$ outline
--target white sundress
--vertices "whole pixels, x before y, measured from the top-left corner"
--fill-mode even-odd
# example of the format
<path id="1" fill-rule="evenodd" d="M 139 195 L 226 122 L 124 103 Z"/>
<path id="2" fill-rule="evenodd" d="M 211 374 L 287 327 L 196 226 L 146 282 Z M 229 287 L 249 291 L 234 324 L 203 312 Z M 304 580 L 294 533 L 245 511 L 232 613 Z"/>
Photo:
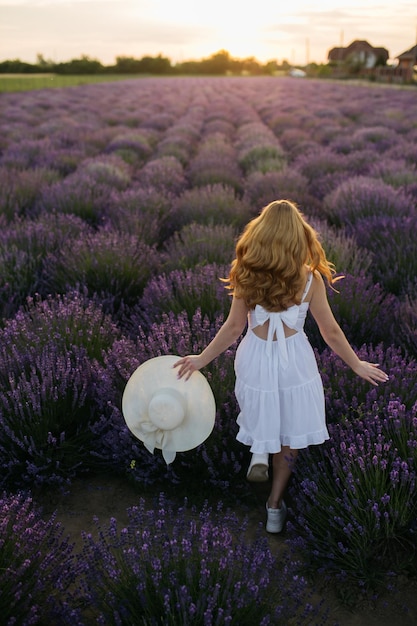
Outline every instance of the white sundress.
<path id="1" fill-rule="evenodd" d="M 235 365 L 236 380 L 235 391 L 240 410 L 237 420 L 239 428 L 237 440 L 249 446 L 252 453 L 275 453 L 280 451 L 283 445 L 295 449 L 301 449 L 313 444 L 320 444 L 329 438 L 325 420 L 325 404 L 323 387 L 313 349 L 304 331 L 304 324 L 309 306 L 305 299 L 312 283 L 313 275 L 310 271 L 300 305 L 294 305 L 281 312 L 271 312 L 258 305 L 248 313 L 248 329 L 236 352 Z M 269 319 L 268 335 L 266 340 L 258 337 L 252 329 L 263 324 Z M 283 323 L 289 328 L 296 330 L 295 334 L 285 338 Z"/>

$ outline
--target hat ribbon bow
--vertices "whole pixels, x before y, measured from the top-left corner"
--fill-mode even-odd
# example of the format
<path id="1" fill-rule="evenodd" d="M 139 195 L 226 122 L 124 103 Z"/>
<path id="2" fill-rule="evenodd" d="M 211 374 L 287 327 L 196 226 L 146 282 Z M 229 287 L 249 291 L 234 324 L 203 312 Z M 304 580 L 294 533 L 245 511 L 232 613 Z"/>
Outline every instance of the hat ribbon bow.
<path id="1" fill-rule="evenodd" d="M 170 431 L 164 430 L 158 427 L 150 420 L 146 420 L 140 424 L 141 438 L 145 446 L 150 453 L 154 454 L 155 447 L 161 448 L 164 460 L 168 464 L 172 463 L 175 459 L 176 455 L 176 450 L 169 450 L 169 446 L 171 438 Z"/>

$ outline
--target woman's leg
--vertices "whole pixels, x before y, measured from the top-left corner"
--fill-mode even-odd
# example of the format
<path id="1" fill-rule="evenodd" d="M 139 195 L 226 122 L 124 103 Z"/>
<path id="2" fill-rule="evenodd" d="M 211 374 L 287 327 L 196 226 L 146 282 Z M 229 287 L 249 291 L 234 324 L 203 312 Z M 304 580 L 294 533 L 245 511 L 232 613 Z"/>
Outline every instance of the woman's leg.
<path id="1" fill-rule="evenodd" d="M 273 454 L 272 463 L 273 477 L 270 495 L 267 504 L 268 508 L 279 509 L 282 503 L 284 493 L 290 477 L 298 454 L 298 450 L 292 449 L 288 446 L 283 446 L 280 452 Z"/>

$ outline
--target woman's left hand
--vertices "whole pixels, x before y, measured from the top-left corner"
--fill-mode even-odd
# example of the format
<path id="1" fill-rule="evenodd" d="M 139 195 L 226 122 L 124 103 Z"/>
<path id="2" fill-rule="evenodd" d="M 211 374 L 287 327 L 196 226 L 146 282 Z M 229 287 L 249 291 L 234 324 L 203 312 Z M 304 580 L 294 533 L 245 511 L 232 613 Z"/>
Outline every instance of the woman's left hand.
<path id="1" fill-rule="evenodd" d="M 389 379 L 388 375 L 384 371 L 379 369 L 379 364 L 370 363 L 366 361 L 359 361 L 358 366 L 354 368 L 355 373 L 375 386 L 378 386 L 379 383 L 383 383 L 388 381 Z"/>

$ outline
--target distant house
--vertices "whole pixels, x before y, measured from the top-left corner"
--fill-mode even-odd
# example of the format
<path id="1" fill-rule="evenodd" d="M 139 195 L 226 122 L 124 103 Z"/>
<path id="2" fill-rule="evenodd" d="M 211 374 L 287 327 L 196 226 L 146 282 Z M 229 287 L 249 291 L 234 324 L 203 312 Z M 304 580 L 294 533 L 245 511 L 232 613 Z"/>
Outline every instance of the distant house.
<path id="1" fill-rule="evenodd" d="M 407 72 L 412 76 L 413 72 L 413 68 L 417 65 L 417 45 L 416 45 L 396 57 L 398 60 L 398 68 Z"/>
<path id="2" fill-rule="evenodd" d="M 382 47 L 373 47 L 365 40 L 356 40 L 346 47 L 336 47 L 331 49 L 328 54 L 328 58 L 329 62 L 333 62 L 339 64 L 347 62 L 353 65 L 357 64 L 365 68 L 373 68 L 377 66 L 385 65 L 389 57 L 389 53 L 388 50 Z"/>

